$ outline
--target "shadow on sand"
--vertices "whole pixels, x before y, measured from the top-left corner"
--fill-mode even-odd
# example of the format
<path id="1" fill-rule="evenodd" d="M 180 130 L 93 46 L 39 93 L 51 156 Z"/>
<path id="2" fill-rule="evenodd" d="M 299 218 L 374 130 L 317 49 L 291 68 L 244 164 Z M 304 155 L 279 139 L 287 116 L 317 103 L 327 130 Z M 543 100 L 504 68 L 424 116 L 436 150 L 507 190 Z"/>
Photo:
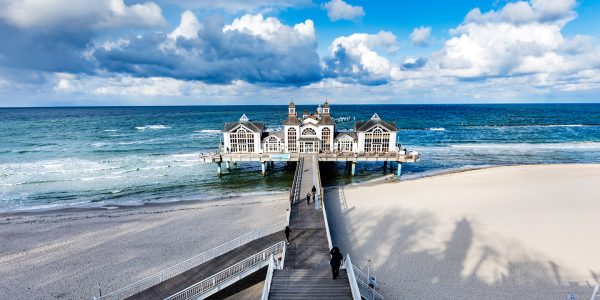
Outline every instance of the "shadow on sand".
<path id="1" fill-rule="evenodd" d="M 352 256 L 352 261 L 366 272 L 366 261 L 372 259 L 372 269 L 380 282 L 382 294 L 389 299 L 564 299 L 570 294 L 575 294 L 577 299 L 590 299 L 594 284 L 598 283 L 598 272 L 589 271 L 596 282 L 566 282 L 561 279 L 560 267 L 553 261 L 538 260 L 531 258 L 509 261 L 488 243 L 474 245 L 474 224 L 466 218 L 457 221 L 449 239 L 440 247 L 423 247 L 423 242 L 433 237 L 437 222 L 435 216 L 428 214 L 416 214 L 401 210 L 387 211 L 384 216 L 374 220 L 364 212 L 358 211 L 346 204 L 343 187 L 326 189 L 326 206 L 333 242 Z M 479 274 L 481 269 L 485 264 L 498 266 L 493 280 L 483 280 Z M 465 269 L 468 252 L 476 248 L 479 257 Z"/>

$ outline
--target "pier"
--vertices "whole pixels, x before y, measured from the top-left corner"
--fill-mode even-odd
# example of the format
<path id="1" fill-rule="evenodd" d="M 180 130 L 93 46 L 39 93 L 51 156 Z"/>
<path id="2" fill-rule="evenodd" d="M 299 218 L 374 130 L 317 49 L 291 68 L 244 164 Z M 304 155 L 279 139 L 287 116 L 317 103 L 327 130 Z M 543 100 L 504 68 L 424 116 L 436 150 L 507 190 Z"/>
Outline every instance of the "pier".
<path id="1" fill-rule="evenodd" d="M 340 249 L 345 258 L 337 279 L 333 279 L 330 263 L 330 251 L 333 247 L 324 202 L 324 190 L 321 182 L 319 162 L 345 162 L 351 174 L 355 176 L 356 164 L 362 162 L 378 162 L 392 169 L 395 162 L 397 177 L 401 176 L 402 164 L 416 162 L 421 158 L 418 152 L 410 151 L 396 143 L 397 129 L 395 123 L 381 120 L 376 113 L 367 121 L 355 123 L 354 131 L 336 132 L 328 101 L 312 115 L 305 111 L 301 120 L 297 116 L 294 103 L 290 102 L 283 132 L 267 132 L 263 123 L 252 122 L 245 114 L 238 121 L 224 124 L 223 143 L 215 153 L 201 153 L 199 159 L 205 163 L 216 163 L 218 175 L 223 175 L 223 169 L 231 170 L 231 164 L 260 162 L 262 176 L 266 175 L 267 167 L 277 162 L 295 163 L 296 167 L 290 194 L 286 220 L 244 235 L 102 297 L 95 299 L 165 299 L 170 300 L 220 298 L 237 293 L 241 295 L 251 286 L 256 285 L 252 280 L 260 270 L 267 269 L 261 299 L 354 299 L 383 300 L 371 278 L 353 265 L 346 249 Z M 288 225 L 291 230 L 290 241 L 286 244 L 283 230 Z"/>
<path id="2" fill-rule="evenodd" d="M 417 162 L 420 158 L 420 153 L 409 151 L 405 149 L 401 152 L 393 152 L 359 153 L 316 153 L 311 155 L 317 162 L 345 162 L 351 165 L 351 175 L 355 175 L 355 167 L 358 162 L 380 162 L 393 168 L 392 163 L 396 163 L 396 176 L 401 177 L 402 163 L 412 163 Z M 199 158 L 202 162 L 209 163 L 215 163 L 217 166 L 217 174 L 222 176 L 223 168 L 229 170 L 232 164 L 236 164 L 240 162 L 259 162 L 261 165 L 261 174 L 266 175 L 266 164 L 276 162 L 297 162 L 303 154 L 297 153 L 233 153 L 218 152 L 214 153 L 202 153 Z"/>

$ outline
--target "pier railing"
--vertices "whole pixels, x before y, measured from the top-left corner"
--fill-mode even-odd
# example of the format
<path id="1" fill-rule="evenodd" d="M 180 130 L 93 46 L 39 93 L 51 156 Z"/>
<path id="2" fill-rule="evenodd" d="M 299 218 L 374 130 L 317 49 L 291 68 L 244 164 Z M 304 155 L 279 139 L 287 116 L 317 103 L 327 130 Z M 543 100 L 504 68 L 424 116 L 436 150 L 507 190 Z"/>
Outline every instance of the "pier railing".
<path id="1" fill-rule="evenodd" d="M 165 300 L 184 300 L 196 298 L 213 290 L 236 278 L 240 279 L 245 275 L 254 272 L 270 262 L 271 258 L 284 252 L 285 246 L 285 242 L 282 241 L 267 248 L 209 277 L 169 297 L 165 298 Z"/>
<path id="2" fill-rule="evenodd" d="M 287 224 L 287 220 L 279 222 L 253 231 L 252 231 L 195 256 L 140 280 L 106 295 L 99 297 L 94 297 L 94 300 L 120 299 L 124 299 L 136 294 L 189 270 L 252 241 L 283 230 Z"/>
<path id="3" fill-rule="evenodd" d="M 291 189 L 290 190 L 290 203 L 292 203 L 299 199 L 299 195 L 301 186 L 300 185 L 302 178 L 304 162 L 304 158 L 299 158 L 297 162 Z"/>
<path id="4" fill-rule="evenodd" d="M 596 284 L 592 295 L 591 300 L 598 300 L 596 299 L 600 298 L 600 284 Z"/>
<path id="5" fill-rule="evenodd" d="M 344 266 L 347 271 L 350 282 L 351 288 L 354 296 L 355 288 L 359 293 L 360 295 L 359 300 L 362 296 L 362 298 L 368 300 L 385 300 L 385 298 L 368 284 L 372 280 L 357 267 L 352 264 L 349 253 L 347 255 L 344 261 Z"/>

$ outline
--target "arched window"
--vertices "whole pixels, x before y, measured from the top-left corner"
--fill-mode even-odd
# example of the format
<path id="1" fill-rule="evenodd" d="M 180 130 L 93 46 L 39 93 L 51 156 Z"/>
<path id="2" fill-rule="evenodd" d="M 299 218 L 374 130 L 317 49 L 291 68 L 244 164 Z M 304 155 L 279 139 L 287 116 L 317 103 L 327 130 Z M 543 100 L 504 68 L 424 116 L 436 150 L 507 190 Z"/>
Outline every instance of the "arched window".
<path id="1" fill-rule="evenodd" d="M 302 135 L 316 135 L 316 131 L 314 129 L 310 128 L 307 128 L 302 131 Z"/>
<path id="2" fill-rule="evenodd" d="M 327 151 L 331 150 L 331 130 L 328 128 L 324 128 L 322 131 L 322 149 Z"/>
<path id="3" fill-rule="evenodd" d="M 230 134 L 230 152 L 254 152 L 254 134 L 250 131 L 249 131 L 242 127 L 240 127 L 234 132 Z"/>
<path id="4" fill-rule="evenodd" d="M 385 152 L 389 151 L 390 143 L 390 132 L 386 131 L 379 127 L 375 127 L 365 133 L 365 137 L 364 152 Z"/>
<path id="5" fill-rule="evenodd" d="M 297 132 L 295 128 L 289 128 L 287 134 L 288 132 L 287 138 L 288 148 L 288 152 L 297 152 Z"/>
<path id="6" fill-rule="evenodd" d="M 279 140 L 276 137 L 272 136 L 265 140 L 264 148 L 266 152 L 277 152 L 281 151 L 280 144 Z"/>

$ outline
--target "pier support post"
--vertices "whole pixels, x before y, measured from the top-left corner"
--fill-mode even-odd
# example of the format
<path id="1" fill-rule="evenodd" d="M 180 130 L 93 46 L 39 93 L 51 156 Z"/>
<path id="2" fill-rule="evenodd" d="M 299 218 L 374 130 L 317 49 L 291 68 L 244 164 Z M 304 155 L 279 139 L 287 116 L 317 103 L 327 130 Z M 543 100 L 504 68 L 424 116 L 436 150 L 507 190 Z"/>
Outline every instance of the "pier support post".
<path id="1" fill-rule="evenodd" d="M 261 175 L 263 175 L 264 177 L 265 173 L 265 162 L 261 162 Z"/>
<path id="2" fill-rule="evenodd" d="M 233 162 L 234 166 L 237 166 L 237 161 L 235 161 Z"/>
<path id="3" fill-rule="evenodd" d="M 218 162 L 217 165 L 217 175 L 220 175 L 218 176 L 222 175 L 221 164 L 221 162 Z"/>
<path id="4" fill-rule="evenodd" d="M 402 165 L 399 161 L 398 163 L 397 174 L 396 174 L 399 179 L 401 177 L 401 173 Z"/>
<path id="5" fill-rule="evenodd" d="M 384 161 L 383 167 L 385 171 L 386 168 L 387 170 L 387 161 Z"/>
<path id="6" fill-rule="evenodd" d="M 355 174 L 356 162 L 352 162 L 351 165 L 352 163 L 351 168 L 351 175 L 354 176 L 355 176 Z"/>
<path id="7" fill-rule="evenodd" d="M 230 170 L 230 162 L 228 161 L 226 161 L 225 164 L 226 169 L 229 170 Z"/>

